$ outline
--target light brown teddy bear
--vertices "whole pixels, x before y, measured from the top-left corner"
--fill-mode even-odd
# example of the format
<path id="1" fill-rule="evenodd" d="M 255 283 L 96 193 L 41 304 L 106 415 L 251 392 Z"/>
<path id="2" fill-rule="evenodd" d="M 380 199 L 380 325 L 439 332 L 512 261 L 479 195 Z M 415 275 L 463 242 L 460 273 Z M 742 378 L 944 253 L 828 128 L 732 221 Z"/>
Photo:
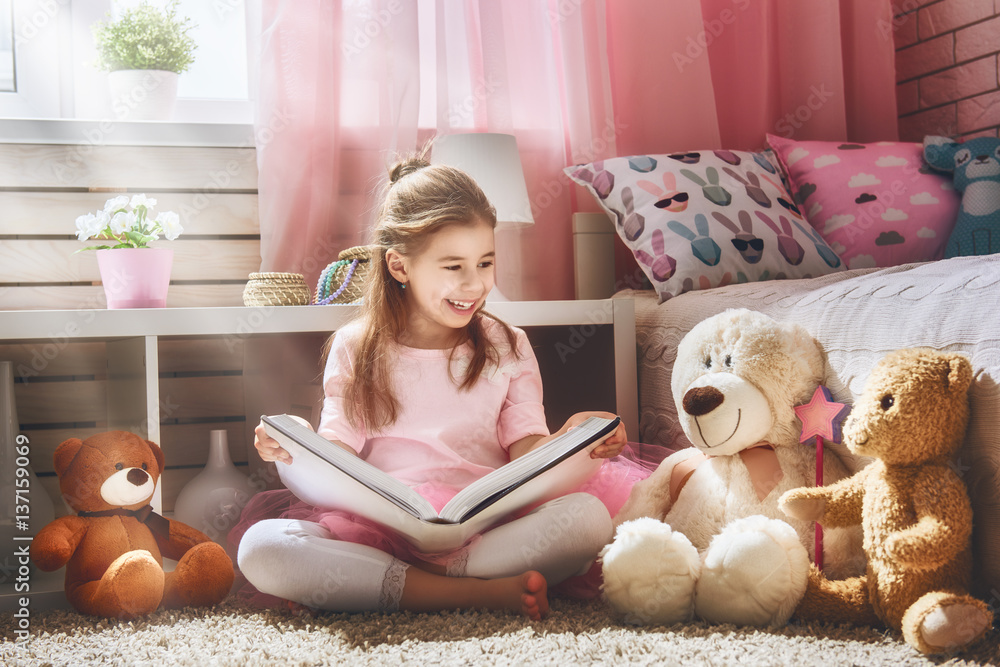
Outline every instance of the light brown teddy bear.
<path id="1" fill-rule="evenodd" d="M 222 547 L 197 530 L 154 513 L 149 503 L 165 461 L 159 446 L 130 432 L 114 431 L 97 434 L 83 441 L 74 437 L 60 444 L 53 457 L 64 501 L 78 514 L 59 517 L 41 530 L 31 544 L 31 557 L 43 571 L 52 571 L 66 565 L 65 592 L 72 606 L 83 614 L 130 619 L 150 613 L 159 607 L 208 606 L 221 602 L 228 593 L 235 577 L 231 560 Z M 179 561 L 172 572 L 163 572 L 162 555 Z"/>
<path id="2" fill-rule="evenodd" d="M 827 581 L 814 567 L 805 596 L 795 614 L 800 619 L 871 624 L 879 621 L 902 634 L 907 643 L 926 654 L 956 650 L 979 639 L 992 624 L 992 614 L 983 602 L 968 595 L 972 572 L 971 548 L 972 510 L 965 485 L 948 462 L 962 445 L 969 414 L 968 392 L 972 379 L 971 363 L 962 355 L 926 349 L 909 349 L 892 352 L 875 366 L 843 429 L 845 444 L 857 455 L 874 457 L 874 461 L 853 476 L 827 487 L 794 489 L 781 496 L 780 507 L 792 517 L 820 521 L 826 528 L 862 524 L 868 565 L 866 576 L 842 581 Z"/>

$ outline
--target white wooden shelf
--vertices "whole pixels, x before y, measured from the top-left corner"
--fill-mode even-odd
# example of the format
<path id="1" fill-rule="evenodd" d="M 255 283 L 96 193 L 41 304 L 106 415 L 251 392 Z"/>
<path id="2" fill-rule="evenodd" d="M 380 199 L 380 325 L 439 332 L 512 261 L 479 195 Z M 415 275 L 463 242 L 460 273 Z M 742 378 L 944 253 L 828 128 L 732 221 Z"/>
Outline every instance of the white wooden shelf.
<path id="1" fill-rule="evenodd" d="M 0 311 L 0 342 L 23 340 L 36 341 L 63 336 L 74 338 L 110 340 L 133 336 L 214 335 L 234 335 L 249 336 L 253 334 L 333 331 L 354 316 L 358 307 L 347 305 L 322 306 L 223 307 L 104 310 L 46 310 Z M 630 299 L 608 299 L 606 300 L 503 302 L 489 303 L 489 311 L 518 327 L 600 324 L 614 324 L 629 316 L 626 310 L 635 313 Z"/>
<path id="2" fill-rule="evenodd" d="M 143 376 L 149 422 L 158 422 L 157 396 L 156 339 L 167 336 L 232 336 L 242 340 L 265 334 L 333 332 L 356 314 L 355 305 L 312 306 L 183 308 L 110 310 L 0 311 L 0 343 L 22 342 L 63 344 L 87 340 L 98 340 L 114 345 L 116 354 L 109 354 L 109 362 L 119 367 L 109 370 L 109 379 L 121 380 Z M 595 325 L 612 325 L 614 329 L 615 386 L 619 413 L 631 433 L 638 433 L 637 415 L 634 304 L 628 299 L 571 301 L 499 302 L 489 305 L 490 311 L 516 327 L 562 326 L 586 328 Z M 133 424 L 136 416 L 133 408 L 127 416 Z"/>

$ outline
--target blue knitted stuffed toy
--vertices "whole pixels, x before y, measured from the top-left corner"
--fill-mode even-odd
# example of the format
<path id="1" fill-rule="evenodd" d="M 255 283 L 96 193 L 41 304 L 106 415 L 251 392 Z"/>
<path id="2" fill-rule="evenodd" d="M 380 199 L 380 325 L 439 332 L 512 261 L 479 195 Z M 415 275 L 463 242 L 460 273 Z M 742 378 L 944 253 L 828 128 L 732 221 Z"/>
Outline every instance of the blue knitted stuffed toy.
<path id="1" fill-rule="evenodd" d="M 988 137 L 977 138 L 961 143 L 955 143 L 945 137 L 929 137 L 924 138 L 924 158 L 930 166 L 941 171 L 953 172 L 953 182 L 955 189 L 963 194 L 957 221 L 946 247 L 945 257 L 992 254 L 1000 252 L 1000 139 Z"/>

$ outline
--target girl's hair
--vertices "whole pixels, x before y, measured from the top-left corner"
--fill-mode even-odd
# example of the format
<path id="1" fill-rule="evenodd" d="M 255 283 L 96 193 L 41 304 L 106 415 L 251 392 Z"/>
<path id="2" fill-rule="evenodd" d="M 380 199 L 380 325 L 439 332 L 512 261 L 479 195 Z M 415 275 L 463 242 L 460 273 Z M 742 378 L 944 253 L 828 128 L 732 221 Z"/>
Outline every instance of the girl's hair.
<path id="1" fill-rule="evenodd" d="M 396 163 L 389 169 L 389 179 L 382 190 L 382 204 L 377 213 L 371 256 L 372 266 L 367 276 L 361 313 L 362 333 L 357 343 L 353 372 L 346 382 L 344 399 L 346 416 L 353 427 L 363 427 L 369 433 L 378 432 L 396 421 L 400 408 L 391 383 L 389 346 L 400 338 L 407 323 L 405 292 L 389 272 L 385 255 L 391 248 L 403 256 L 420 254 L 434 233 L 449 225 L 471 225 L 485 223 L 496 228 L 496 212 L 475 180 L 460 170 L 442 165 L 431 165 L 421 156 L 413 156 Z M 499 364 L 501 353 L 487 334 L 483 319 L 490 318 L 498 323 L 512 352 L 518 356 L 515 333 L 508 325 L 480 308 L 473 316 L 465 331 L 465 339 L 473 348 L 472 359 L 458 388 L 469 391 L 487 364 Z"/>

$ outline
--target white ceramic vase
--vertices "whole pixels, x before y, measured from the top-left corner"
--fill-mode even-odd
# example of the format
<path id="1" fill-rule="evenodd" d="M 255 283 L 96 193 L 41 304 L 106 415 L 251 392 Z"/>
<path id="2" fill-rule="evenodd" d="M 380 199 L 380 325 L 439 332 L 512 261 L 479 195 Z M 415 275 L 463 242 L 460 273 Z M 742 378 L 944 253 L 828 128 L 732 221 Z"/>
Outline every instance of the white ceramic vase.
<path id="1" fill-rule="evenodd" d="M 214 541 L 224 546 L 229 532 L 239 520 L 242 509 L 256 491 L 250 479 L 236 469 L 230 456 L 226 430 L 211 430 L 210 435 L 210 448 L 206 467 L 184 487 L 178 497 L 175 505 L 174 518 L 204 533 Z"/>
<path id="2" fill-rule="evenodd" d="M 20 427 L 15 404 L 13 376 L 14 364 L 10 361 L 0 361 L 0 495 L 0 544 L 4 545 L 5 553 L 0 553 L 0 585 L 13 584 L 15 577 L 19 576 L 19 562 L 13 561 L 13 549 L 20 545 L 31 544 L 27 540 L 54 519 L 54 509 L 53 502 L 33 471 L 29 461 L 31 446 L 30 440 L 25 437 L 18 439 Z"/>
<path id="3" fill-rule="evenodd" d="M 161 70 L 120 70 L 107 73 L 112 99 L 112 110 L 117 120 L 124 121 L 157 120 L 163 121 L 172 119 L 176 102 L 178 74 L 174 72 Z"/>

